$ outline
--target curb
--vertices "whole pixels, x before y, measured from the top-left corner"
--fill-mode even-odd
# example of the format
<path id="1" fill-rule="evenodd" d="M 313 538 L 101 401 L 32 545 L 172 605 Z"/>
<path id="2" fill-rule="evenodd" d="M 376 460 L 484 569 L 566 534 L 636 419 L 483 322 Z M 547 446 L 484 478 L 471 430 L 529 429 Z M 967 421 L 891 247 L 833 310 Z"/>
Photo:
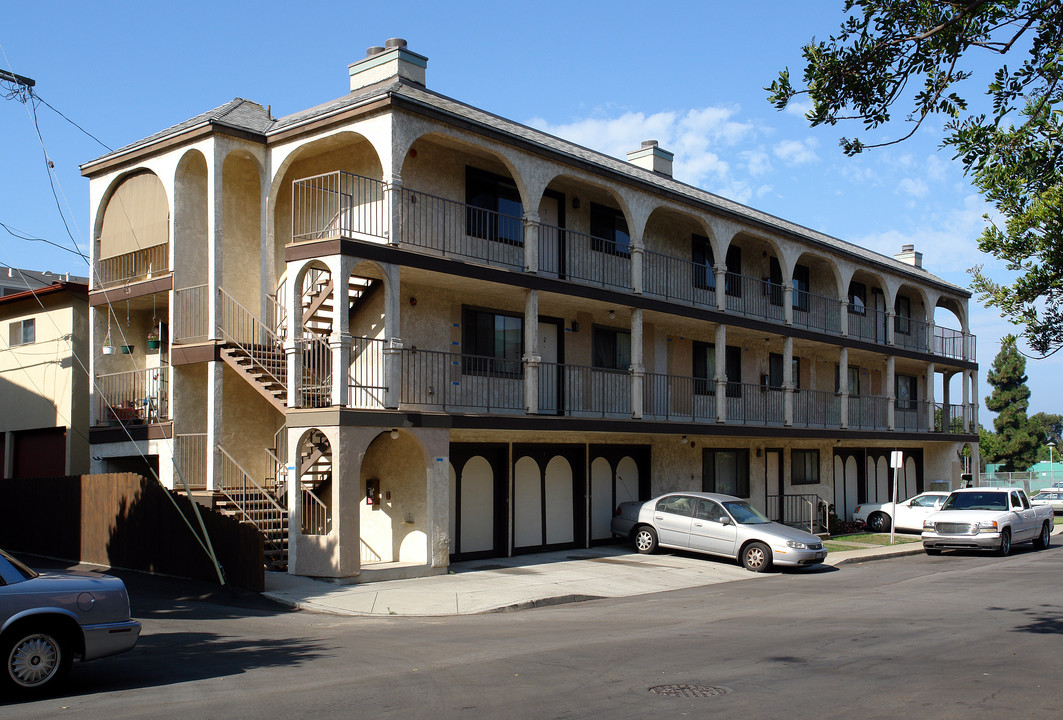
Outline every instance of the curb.
<path id="1" fill-rule="evenodd" d="M 920 555 L 924 552 L 921 541 L 920 543 L 909 543 L 915 547 L 909 548 L 904 548 L 886 553 L 882 553 L 845 557 L 840 558 L 835 562 L 828 562 L 824 564 L 836 567 L 847 564 L 851 564 L 890 559 L 892 558 L 916 555 Z"/>

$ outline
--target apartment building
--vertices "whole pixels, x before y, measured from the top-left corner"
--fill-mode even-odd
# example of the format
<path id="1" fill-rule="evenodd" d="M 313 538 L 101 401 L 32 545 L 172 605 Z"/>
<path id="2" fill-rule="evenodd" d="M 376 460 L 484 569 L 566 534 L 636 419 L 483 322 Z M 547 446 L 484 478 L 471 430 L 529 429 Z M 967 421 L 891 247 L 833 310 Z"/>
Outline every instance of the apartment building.
<path id="1" fill-rule="evenodd" d="M 443 572 L 451 560 L 608 543 L 610 517 L 617 503 L 682 488 L 736 493 L 780 521 L 816 525 L 831 505 L 843 518 L 860 502 L 886 499 L 892 478 L 890 452 L 903 451 L 899 495 L 958 485 L 964 453 L 977 456 L 975 339 L 968 330 L 969 293 L 930 274 L 912 246 L 888 258 L 673 180 L 671 153 L 649 140 L 620 161 L 432 92 L 426 85 L 427 59 L 394 38 L 351 65 L 348 94 L 285 118 L 240 98 L 84 165 L 91 189 L 94 282 L 92 290 L 94 472 L 128 467 L 145 457 L 164 483 L 231 507 L 270 534 L 273 551 L 293 574 L 359 579 Z M 128 354 L 102 353 L 111 344 L 127 346 Z"/>
<path id="2" fill-rule="evenodd" d="M 0 367 L 0 472 L 0 478 L 56 477 L 87 472 L 89 463 L 88 375 L 85 365 L 89 356 L 88 288 L 83 279 L 7 267 L 0 275 Z"/>

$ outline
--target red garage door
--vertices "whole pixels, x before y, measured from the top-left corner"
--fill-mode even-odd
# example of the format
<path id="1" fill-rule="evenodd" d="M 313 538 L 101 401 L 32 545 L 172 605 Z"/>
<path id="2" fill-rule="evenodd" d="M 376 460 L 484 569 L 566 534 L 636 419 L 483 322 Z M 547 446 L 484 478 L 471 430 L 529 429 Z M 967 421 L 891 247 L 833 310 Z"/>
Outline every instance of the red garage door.
<path id="1" fill-rule="evenodd" d="M 12 453 L 13 461 L 12 475 L 16 478 L 37 477 L 56 477 L 66 475 L 66 428 L 45 428 L 43 429 L 19 431 L 14 433 L 14 447 L 7 450 Z"/>

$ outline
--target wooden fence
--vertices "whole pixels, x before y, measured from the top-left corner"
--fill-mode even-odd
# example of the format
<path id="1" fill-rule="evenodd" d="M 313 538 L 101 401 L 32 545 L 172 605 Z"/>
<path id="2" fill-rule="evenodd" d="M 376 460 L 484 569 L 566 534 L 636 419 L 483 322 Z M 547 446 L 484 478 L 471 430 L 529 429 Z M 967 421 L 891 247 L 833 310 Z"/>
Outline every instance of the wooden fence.
<path id="1" fill-rule="evenodd" d="M 0 479 L 0 548 L 65 560 L 216 582 L 217 572 L 197 539 L 202 534 L 189 498 L 167 490 L 154 480 L 131 473 L 44 478 Z M 257 593 L 264 589 L 264 547 L 261 532 L 200 505 L 199 510 L 228 583 Z"/>

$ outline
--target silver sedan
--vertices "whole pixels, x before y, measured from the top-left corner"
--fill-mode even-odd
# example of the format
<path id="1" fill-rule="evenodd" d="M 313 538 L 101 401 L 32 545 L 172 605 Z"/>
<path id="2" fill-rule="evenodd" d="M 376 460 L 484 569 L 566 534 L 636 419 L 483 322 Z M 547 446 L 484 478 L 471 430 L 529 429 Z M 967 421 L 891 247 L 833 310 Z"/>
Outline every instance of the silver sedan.
<path id="1" fill-rule="evenodd" d="M 647 502 L 625 502 L 619 506 L 611 522 L 612 535 L 631 539 L 639 553 L 653 553 L 658 546 L 692 551 L 738 559 L 744 567 L 755 572 L 767 571 L 772 565 L 789 566 L 805 566 L 821 563 L 828 555 L 820 538 L 807 532 L 771 521 L 746 501 L 729 495 L 699 492 L 668 493 Z"/>
<path id="2" fill-rule="evenodd" d="M 0 687 L 24 694 L 47 692 L 62 679 L 74 659 L 91 660 L 127 651 L 135 646 L 141 629 L 140 623 L 131 619 L 128 595 L 123 580 L 99 573 L 71 572 L 39 574 L 0 549 L 0 658 L 4 664 L 0 676 Z"/>

